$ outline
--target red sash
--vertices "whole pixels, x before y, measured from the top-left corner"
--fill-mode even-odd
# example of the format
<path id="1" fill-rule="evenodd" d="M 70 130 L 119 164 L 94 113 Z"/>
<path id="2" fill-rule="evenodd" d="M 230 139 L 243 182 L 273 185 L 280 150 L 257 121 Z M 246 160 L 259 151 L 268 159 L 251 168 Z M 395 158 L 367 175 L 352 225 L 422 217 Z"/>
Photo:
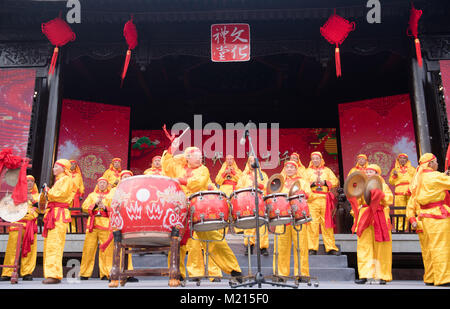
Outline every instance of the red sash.
<path id="1" fill-rule="evenodd" d="M 325 227 L 328 228 L 334 228 L 335 224 L 332 217 L 332 213 L 335 207 L 336 202 L 336 198 L 333 193 L 329 191 L 325 192 L 313 190 L 313 192 L 318 194 L 322 194 L 326 196 L 326 200 L 325 219 Z"/>
<path id="2" fill-rule="evenodd" d="M 44 218 L 44 228 L 42 234 L 43 237 L 46 238 L 48 234 L 48 230 L 54 229 L 55 227 L 55 223 L 60 217 L 62 215 L 64 220 L 64 209 L 70 208 L 68 203 L 49 202 L 47 206 L 49 210 L 47 214 Z M 55 218 L 55 209 L 58 208 L 57 218 Z"/>
<path id="3" fill-rule="evenodd" d="M 448 217 L 450 217 L 450 214 L 444 206 L 449 197 L 448 190 L 446 193 L 446 199 L 440 201 L 429 203 L 424 205 L 420 205 L 421 210 L 422 209 L 431 209 L 437 207 L 439 207 L 442 215 L 422 214 L 418 215 L 421 217 L 439 219 L 444 219 Z"/>
<path id="4" fill-rule="evenodd" d="M 389 229 L 384 214 L 383 207 L 380 203 L 385 196 L 383 192 L 379 189 L 375 189 L 371 191 L 372 195 L 370 205 L 364 205 L 362 206 L 370 208 L 364 212 L 357 224 L 358 227 L 357 234 L 360 237 L 365 229 L 372 225 L 374 227 L 375 241 L 379 242 L 388 241 L 390 240 Z"/>
<path id="5" fill-rule="evenodd" d="M 23 240 L 22 249 L 22 257 L 26 257 L 27 255 L 31 250 L 31 246 L 34 242 L 34 238 L 35 234 L 37 234 L 38 230 L 37 223 L 37 219 L 32 219 L 34 220 L 30 220 L 26 221 L 25 231 Z M 21 222 L 23 221 L 18 221 Z"/>
<path id="6" fill-rule="evenodd" d="M 73 204 L 72 207 L 75 208 L 80 208 L 80 197 L 81 195 L 79 190 L 77 190 L 73 200 Z M 77 210 L 72 210 L 71 213 L 73 215 L 80 215 L 81 213 L 81 211 Z"/>

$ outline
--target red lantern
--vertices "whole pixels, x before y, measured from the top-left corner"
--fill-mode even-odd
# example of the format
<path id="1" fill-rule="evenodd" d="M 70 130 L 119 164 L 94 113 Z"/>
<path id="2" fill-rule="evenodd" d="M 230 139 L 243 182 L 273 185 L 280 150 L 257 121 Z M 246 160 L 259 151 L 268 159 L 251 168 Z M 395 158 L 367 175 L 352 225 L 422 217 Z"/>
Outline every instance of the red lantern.
<path id="1" fill-rule="evenodd" d="M 52 58 L 50 65 L 48 74 L 50 75 L 54 73 L 54 71 L 59 50 L 60 47 L 63 46 L 69 42 L 75 40 L 76 36 L 68 24 L 62 19 L 59 17 L 42 24 L 41 27 L 42 31 L 53 45 L 55 46 Z"/>
<path id="2" fill-rule="evenodd" d="M 137 46 L 138 42 L 138 37 L 137 30 L 133 22 L 133 16 L 125 25 L 124 27 L 123 34 L 125 38 L 128 45 L 128 48 L 124 65 L 121 77 L 121 86 L 122 88 L 123 81 L 126 75 L 130 61 L 131 57 L 131 50 L 132 50 Z"/>
<path id="3" fill-rule="evenodd" d="M 349 33 L 355 29 L 355 23 L 347 20 L 335 14 L 334 13 L 320 29 L 322 36 L 330 43 L 336 45 L 335 51 L 336 73 L 337 77 L 341 77 L 341 67 L 339 46 L 345 40 Z"/>
<path id="4" fill-rule="evenodd" d="M 418 22 L 422 14 L 422 10 L 417 10 L 412 6 L 410 15 L 409 24 L 407 30 L 407 35 L 410 36 L 414 37 L 416 53 L 418 64 L 421 68 L 423 62 L 422 59 L 421 51 L 420 42 L 418 38 Z"/>

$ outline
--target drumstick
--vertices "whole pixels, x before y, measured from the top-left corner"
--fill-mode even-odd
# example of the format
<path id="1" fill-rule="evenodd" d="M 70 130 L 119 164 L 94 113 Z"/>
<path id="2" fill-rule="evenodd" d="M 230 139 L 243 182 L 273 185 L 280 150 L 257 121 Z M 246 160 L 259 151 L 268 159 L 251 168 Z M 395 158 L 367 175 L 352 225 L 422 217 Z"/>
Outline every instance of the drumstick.
<path id="1" fill-rule="evenodd" d="M 181 134 L 178 138 L 178 139 L 182 139 L 180 138 L 190 129 L 189 125 Z"/>

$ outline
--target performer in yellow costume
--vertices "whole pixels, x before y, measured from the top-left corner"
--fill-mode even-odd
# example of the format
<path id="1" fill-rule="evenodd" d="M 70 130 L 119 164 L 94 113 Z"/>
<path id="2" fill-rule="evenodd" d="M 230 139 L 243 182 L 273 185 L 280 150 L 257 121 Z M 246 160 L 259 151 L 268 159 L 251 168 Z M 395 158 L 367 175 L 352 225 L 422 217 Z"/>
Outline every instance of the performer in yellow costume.
<path id="1" fill-rule="evenodd" d="M 221 168 L 216 176 L 215 181 L 219 186 L 219 190 L 225 193 L 229 198 L 233 192 L 237 189 L 237 183 L 239 179 L 242 174 L 242 172 L 237 165 L 232 155 L 226 155 L 226 162 L 222 164 Z M 239 233 L 243 233 L 243 230 L 235 227 L 233 232 Z"/>
<path id="2" fill-rule="evenodd" d="M 161 156 L 156 156 L 152 158 L 152 162 L 151 167 L 147 169 L 144 171 L 144 175 L 162 175 L 161 158 Z"/>
<path id="3" fill-rule="evenodd" d="M 133 172 L 129 170 L 122 170 L 119 175 L 119 180 L 117 183 L 117 184 L 122 180 L 127 178 L 133 176 Z M 132 255 L 130 252 L 128 255 L 128 261 L 127 270 L 133 270 Z M 110 202 L 113 198 L 117 187 L 117 185 L 110 189 L 109 198 Z M 139 279 L 138 279 L 134 277 L 128 277 L 127 280 L 127 282 L 139 282 Z"/>
<path id="4" fill-rule="evenodd" d="M 22 253 L 20 267 L 20 276 L 22 276 L 24 281 L 30 281 L 33 279 L 32 274 L 36 266 L 37 250 L 37 224 L 38 210 L 35 206 L 39 199 L 39 194 L 33 175 L 27 175 L 28 199 L 27 201 L 28 205 L 28 212 L 23 218 L 15 223 L 21 223 L 24 227 L 22 237 Z M 18 238 L 18 228 L 11 226 L 9 229 L 9 234 L 3 265 L 13 265 L 16 255 L 16 246 Z M 4 267 L 2 271 L 0 281 L 10 281 L 13 269 Z"/>
<path id="5" fill-rule="evenodd" d="M 75 194 L 74 199 L 72 203 L 71 208 L 81 208 L 80 202 L 85 190 L 81 170 L 76 160 L 70 160 L 71 166 L 70 170 L 72 175 L 72 179 L 75 187 Z M 76 215 L 80 215 L 82 211 L 78 210 L 71 210 L 72 221 L 71 224 L 71 232 L 75 234 L 77 227 L 77 219 L 72 216 Z"/>
<path id="6" fill-rule="evenodd" d="M 113 251 L 112 232 L 109 217 L 111 204 L 110 191 L 108 180 L 104 178 L 99 178 L 94 191 L 90 193 L 82 205 L 83 211 L 89 214 L 83 250 L 79 276 L 81 280 L 87 280 L 92 274 L 98 245 L 100 245 L 99 260 L 99 270 L 101 279 L 109 279 L 110 272 L 112 267 L 113 257 Z"/>
<path id="7" fill-rule="evenodd" d="M 359 200 L 360 208 L 356 225 L 357 243 L 357 258 L 359 278 L 354 282 L 358 284 L 365 284 L 369 278 L 379 280 L 380 285 L 392 280 L 392 241 L 390 224 L 389 207 L 393 202 L 393 194 L 382 177 L 382 190 L 376 189 L 372 190 L 370 203 L 369 206 L 362 196 Z M 366 175 L 369 177 L 376 175 L 381 176 L 381 168 L 375 164 L 369 164 L 366 170 Z"/>
<path id="8" fill-rule="evenodd" d="M 256 160 L 253 156 L 249 156 L 246 166 L 237 184 L 237 189 L 242 189 L 251 187 L 252 189 L 254 186 L 254 169 L 252 166 Z M 269 247 L 269 241 L 268 230 L 265 224 L 259 227 L 260 240 L 260 244 L 261 254 L 265 256 L 269 255 L 268 249 Z M 258 189 L 263 191 L 263 195 L 267 194 L 266 193 L 266 187 L 268 180 L 267 174 L 263 171 L 261 171 L 263 177 L 262 181 L 258 171 Z M 245 237 L 244 241 L 245 249 L 245 255 L 249 254 L 248 253 L 247 247 L 250 242 L 251 254 L 253 254 L 253 250 L 255 243 L 256 237 L 254 236 L 252 237 Z M 256 235 L 256 228 L 252 229 L 244 229 L 244 235 L 250 236 L 251 235 Z"/>
<path id="9" fill-rule="evenodd" d="M 297 226 L 296 229 L 290 224 L 277 226 L 275 231 L 277 234 L 284 233 L 279 236 L 274 248 L 275 253 L 278 249 L 278 270 L 276 270 L 276 258 L 274 252 L 273 266 L 273 273 L 282 276 L 289 276 L 290 270 L 291 249 L 293 244 L 294 256 L 294 276 L 298 276 L 298 264 L 297 243 L 299 243 L 300 249 L 300 263 L 301 269 L 300 271 L 302 276 L 309 276 L 309 261 L 308 246 L 307 229 L 309 222 L 301 226 Z M 288 194 L 293 184 L 297 181 L 300 183 L 300 188 L 298 194 L 304 194 L 306 200 L 311 195 L 310 184 L 298 176 L 298 164 L 294 161 L 287 161 L 284 166 L 283 170 L 285 171 L 286 175 L 283 188 L 281 192 Z M 298 234 L 299 239 L 296 238 Z M 300 230 L 298 233 L 296 230 Z"/>
<path id="10" fill-rule="evenodd" d="M 106 170 L 102 176 L 102 178 L 104 178 L 108 179 L 108 181 L 112 188 L 116 187 L 119 182 L 120 178 L 120 174 L 122 170 L 121 165 L 121 159 L 119 158 L 113 158 L 109 168 Z"/>
<path id="11" fill-rule="evenodd" d="M 394 206 L 402 207 L 406 207 L 411 194 L 409 190 L 409 185 L 415 173 L 415 168 L 411 166 L 411 163 L 407 155 L 403 153 L 398 155 L 396 160 L 395 165 L 390 174 L 389 183 L 395 187 L 394 196 L 395 194 Z M 394 227 L 404 231 L 407 227 L 402 218 L 397 218 Z M 405 214 L 406 210 L 400 209 L 395 209 L 393 214 Z"/>
<path id="12" fill-rule="evenodd" d="M 45 278 L 42 283 L 47 284 L 51 284 L 60 283 L 63 276 L 63 268 L 62 263 L 66 232 L 71 219 L 69 208 L 75 194 L 74 186 L 70 169 L 70 161 L 63 159 L 59 159 L 54 163 L 53 171 L 55 178 L 55 182 L 51 189 L 48 190 L 47 195 L 48 202 L 45 209 L 44 220 L 44 226 L 42 234 L 44 238 L 43 258 L 44 274 Z"/>
<path id="13" fill-rule="evenodd" d="M 319 243 L 319 228 L 320 228 L 326 252 L 329 254 L 339 255 L 338 249 L 335 244 L 334 232 L 333 230 L 334 226 L 332 218 L 335 210 L 335 197 L 331 190 L 339 185 L 339 181 L 331 169 L 326 167 L 321 152 L 311 152 L 311 160 L 308 167 L 305 172 L 305 180 L 309 182 L 312 190 L 311 195 L 308 200 L 308 204 L 312 220 L 308 229 L 308 242 L 310 254 L 317 254 Z"/>
<path id="14" fill-rule="evenodd" d="M 429 255 L 430 263 L 424 262 L 430 266 L 430 283 L 441 286 L 450 286 L 450 280 L 450 199 L 448 191 L 450 188 L 450 172 L 442 173 L 437 171 L 438 167 L 438 163 L 436 157 L 430 153 L 426 153 L 420 157 L 419 166 L 410 186 L 412 195 L 411 196 L 420 207 L 418 218 L 422 223 L 426 246 Z"/>
<path id="15" fill-rule="evenodd" d="M 225 193 L 229 197 L 232 192 L 236 190 L 237 183 L 242 173 L 242 172 L 238 167 L 232 155 L 226 155 L 226 162 L 222 164 L 221 168 L 216 176 L 215 181 L 220 187 L 220 190 Z"/>
<path id="16" fill-rule="evenodd" d="M 173 156 L 173 154 L 179 146 L 180 141 L 177 137 L 172 143 L 168 150 L 163 152 L 162 161 L 162 166 L 164 175 L 178 179 L 181 186 L 187 197 L 194 193 L 201 191 L 206 191 L 210 182 L 210 176 L 208 168 L 202 164 L 202 152 L 196 147 L 188 147 L 182 155 Z M 239 280 L 242 275 L 237 259 L 225 240 L 220 241 L 223 235 L 221 231 L 215 230 L 216 231 L 198 232 L 193 233 L 194 238 L 204 240 L 218 240 L 209 243 L 209 256 L 220 268 L 224 272 L 231 275 Z M 186 248 L 180 248 L 180 271 L 183 275 L 184 265 L 184 259 L 183 252 Z M 203 276 L 204 272 L 203 267 L 197 266 L 195 276 Z M 203 265 L 203 255 L 196 254 L 200 260 L 197 265 Z M 201 242 L 204 251 L 206 249 L 205 243 Z M 191 255 L 192 251 L 189 251 L 189 255 Z"/>
<path id="17" fill-rule="evenodd" d="M 358 171 L 363 172 L 365 172 L 365 170 L 367 167 L 369 163 L 368 162 L 367 156 L 364 154 L 358 154 L 356 158 L 356 165 L 349 171 L 348 176 L 354 172 Z"/>

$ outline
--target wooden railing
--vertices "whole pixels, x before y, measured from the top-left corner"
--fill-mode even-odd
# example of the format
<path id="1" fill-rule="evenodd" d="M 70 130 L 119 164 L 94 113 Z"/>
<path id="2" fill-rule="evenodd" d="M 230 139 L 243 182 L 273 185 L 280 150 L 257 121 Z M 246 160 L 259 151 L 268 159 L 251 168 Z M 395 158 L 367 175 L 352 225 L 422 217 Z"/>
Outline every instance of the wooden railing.
<path id="1" fill-rule="evenodd" d="M 90 216 L 87 214 L 82 212 L 81 211 L 81 208 L 69 208 L 69 210 L 72 210 L 79 211 L 82 213 L 78 215 L 71 215 L 72 219 L 72 221 L 69 225 L 68 229 L 67 234 L 85 234 L 86 229 L 87 219 Z M 43 214 L 39 214 L 38 218 L 37 219 L 38 230 L 38 234 L 42 234 L 44 224 L 43 221 Z M 8 232 L 7 227 L 0 227 L 0 234 L 7 234 Z"/>

